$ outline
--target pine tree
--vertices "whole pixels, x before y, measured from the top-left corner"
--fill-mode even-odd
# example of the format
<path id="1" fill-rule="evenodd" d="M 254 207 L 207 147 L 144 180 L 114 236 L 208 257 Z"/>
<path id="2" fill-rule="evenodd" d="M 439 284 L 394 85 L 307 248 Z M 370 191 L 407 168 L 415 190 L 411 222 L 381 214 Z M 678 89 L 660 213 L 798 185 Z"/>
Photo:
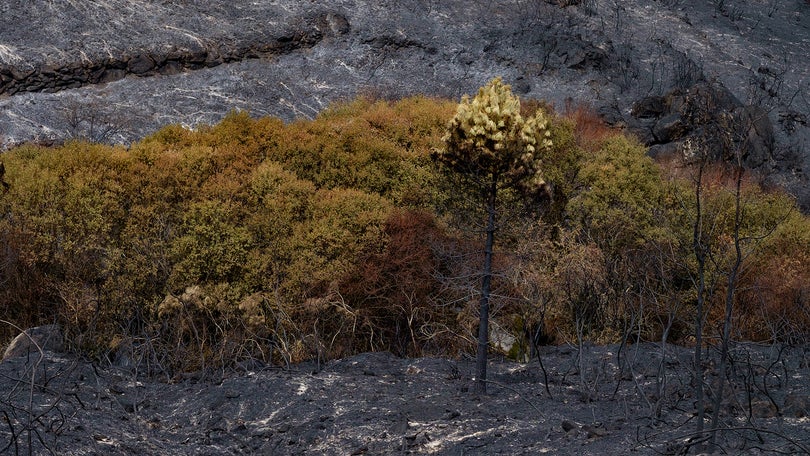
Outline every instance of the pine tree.
<path id="1" fill-rule="evenodd" d="M 463 97 L 443 139 L 445 148 L 434 152 L 434 159 L 448 170 L 466 178 L 483 198 L 486 217 L 486 238 L 482 276 L 476 369 L 476 390 L 481 393 L 486 393 L 486 379 L 489 311 L 494 235 L 497 229 L 497 220 L 499 196 L 504 189 L 512 189 L 521 194 L 530 195 L 541 193 L 545 185 L 540 172 L 542 154 L 552 146 L 545 113 L 540 109 L 530 118 L 521 117 L 520 100 L 500 78 L 496 78 L 480 89 L 474 98 Z"/>

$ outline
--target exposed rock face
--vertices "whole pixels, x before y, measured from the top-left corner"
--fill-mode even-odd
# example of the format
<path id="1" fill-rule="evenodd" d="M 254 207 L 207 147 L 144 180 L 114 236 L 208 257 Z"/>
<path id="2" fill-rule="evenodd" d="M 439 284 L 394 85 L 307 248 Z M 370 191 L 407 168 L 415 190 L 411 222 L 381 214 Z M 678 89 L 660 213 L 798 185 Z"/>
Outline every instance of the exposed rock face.
<path id="1" fill-rule="evenodd" d="M 32 352 L 44 351 L 61 352 L 64 348 L 64 339 L 61 329 L 58 325 L 46 325 L 28 329 L 14 338 L 6 349 L 3 356 L 2 361 L 12 358 L 24 356 Z"/>
<path id="2" fill-rule="evenodd" d="M 726 91 L 736 103 L 728 111 L 754 125 L 745 158 L 748 165 L 781 176 L 778 180 L 810 204 L 807 181 L 810 102 L 804 94 L 810 90 L 810 5 L 800 1 L 770 2 L 768 7 L 742 0 L 708 2 L 701 0 L 644 1 L 572 0 L 463 2 L 459 0 L 363 0 L 254 2 L 246 0 L 195 2 L 172 0 L 107 0 L 103 2 L 67 2 L 7 0 L 0 7 L 0 144 L 7 146 L 26 141 L 55 142 L 74 135 L 129 143 L 168 123 L 195 124 L 215 122 L 231 109 L 244 109 L 255 115 L 275 115 L 286 120 L 314 116 L 332 101 L 367 93 L 391 98 L 418 93 L 456 98 L 474 91 L 494 76 L 502 76 L 523 96 L 547 99 L 562 108 L 568 100 L 592 105 L 612 123 L 632 126 L 655 149 L 677 151 L 678 142 L 697 129 L 673 115 L 679 112 L 674 93 L 684 93 L 709 81 L 713 91 Z M 88 133 L 65 117 L 89 107 L 114 126 L 101 135 Z"/>
<path id="3" fill-rule="evenodd" d="M 727 136 L 725 144 L 719 137 L 715 142 L 709 138 L 708 148 L 715 159 L 735 160 L 734 155 L 739 150 L 742 162 L 747 167 L 757 169 L 774 160 L 773 153 L 775 145 L 774 129 L 766 110 L 756 105 L 743 105 L 726 89 L 701 81 L 685 91 L 675 89 L 664 96 L 647 96 L 634 103 L 631 109 L 631 128 L 647 146 L 651 146 L 651 155 L 657 156 L 678 154 L 686 139 L 702 137 L 709 125 L 714 125 L 720 134 Z M 686 112 L 696 109 L 702 112 Z"/>
<path id="4" fill-rule="evenodd" d="M 132 75 L 141 77 L 176 74 L 186 71 L 215 67 L 222 64 L 257 58 L 271 58 L 275 56 L 313 47 L 328 36 L 348 33 L 349 27 L 346 18 L 336 14 L 324 12 L 312 12 L 292 19 L 281 27 L 269 30 L 257 36 L 250 34 L 238 37 L 236 42 L 228 41 L 199 42 L 180 47 L 169 45 L 158 48 L 144 48 L 136 51 L 120 50 L 103 55 L 58 63 L 41 63 L 23 67 L 7 63 L 0 66 L 0 94 L 14 95 L 20 92 L 51 92 L 110 82 Z"/>

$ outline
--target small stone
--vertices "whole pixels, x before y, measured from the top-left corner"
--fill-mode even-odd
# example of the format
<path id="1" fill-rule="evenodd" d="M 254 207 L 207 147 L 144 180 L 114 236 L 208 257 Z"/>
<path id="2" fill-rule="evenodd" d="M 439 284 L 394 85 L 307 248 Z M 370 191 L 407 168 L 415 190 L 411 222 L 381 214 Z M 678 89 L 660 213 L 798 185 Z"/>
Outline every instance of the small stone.
<path id="1" fill-rule="evenodd" d="M 772 418 L 776 417 L 777 413 L 777 408 L 771 401 L 762 399 L 757 399 L 751 402 L 751 411 L 753 416 L 759 418 Z"/>
<path id="2" fill-rule="evenodd" d="M 607 435 L 608 431 L 603 426 L 599 425 L 598 426 L 594 425 L 595 426 L 584 426 L 583 429 L 586 434 L 588 439 L 603 437 Z"/>
<path id="3" fill-rule="evenodd" d="M 790 393 L 785 398 L 784 411 L 784 415 L 796 418 L 802 418 L 810 416 L 810 396 L 794 393 Z"/>
<path id="4" fill-rule="evenodd" d="M 578 424 L 572 421 L 567 420 L 563 420 L 561 426 L 564 432 L 568 433 L 569 432 L 579 427 Z"/>
<path id="5" fill-rule="evenodd" d="M 443 417 L 444 420 L 451 420 L 460 416 L 461 415 L 460 411 L 456 410 L 448 410 Z"/>

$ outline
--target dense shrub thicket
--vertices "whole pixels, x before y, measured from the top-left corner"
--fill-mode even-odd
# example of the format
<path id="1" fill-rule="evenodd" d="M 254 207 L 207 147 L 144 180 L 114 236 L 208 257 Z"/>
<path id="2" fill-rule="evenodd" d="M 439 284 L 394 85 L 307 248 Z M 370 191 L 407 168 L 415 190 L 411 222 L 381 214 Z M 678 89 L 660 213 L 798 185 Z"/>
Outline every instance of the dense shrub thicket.
<path id="1" fill-rule="evenodd" d="M 254 359 L 285 363 L 311 358 L 323 359 L 369 350 L 389 350 L 400 355 L 452 355 L 473 350 L 481 240 L 457 200 L 476 200 L 448 182 L 429 158 L 438 146 L 456 103 L 419 97 L 394 102 L 360 99 L 332 107 L 314 120 L 290 123 L 233 112 L 219 124 L 194 130 L 170 125 L 129 148 L 74 142 L 53 149 L 26 144 L 1 156 L 8 188 L 0 199 L 0 335 L 6 341 L 22 327 L 51 322 L 62 324 L 74 346 L 98 357 L 138 363 L 156 373 L 168 374 Z M 694 191 L 689 168 L 677 163 L 655 164 L 637 141 L 607 128 L 585 109 L 570 109 L 550 118 L 552 148 L 543 159 L 543 175 L 549 186 L 549 199 L 528 212 L 517 204 L 501 216 L 493 289 L 494 340 L 518 342 L 501 347 L 517 357 L 525 356 L 524 333 L 540 334 L 547 343 L 583 337 L 606 342 L 628 337 L 688 342 L 695 302 L 693 245 Z M 746 258 L 737 299 L 737 337 L 761 341 L 806 341 L 810 325 L 810 221 L 796 210 L 790 197 L 747 180 L 744 184 Z M 712 299 L 706 331 L 715 332 L 722 316 L 723 274 L 730 254 L 733 184 L 718 165 L 705 188 L 706 234 L 712 253 L 708 277 Z"/>

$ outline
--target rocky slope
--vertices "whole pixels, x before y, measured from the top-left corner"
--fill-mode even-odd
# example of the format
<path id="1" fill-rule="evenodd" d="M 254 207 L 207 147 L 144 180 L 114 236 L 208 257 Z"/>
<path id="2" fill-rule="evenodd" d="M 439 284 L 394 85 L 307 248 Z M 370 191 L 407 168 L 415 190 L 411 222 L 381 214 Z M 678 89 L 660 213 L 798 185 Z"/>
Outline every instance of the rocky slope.
<path id="1" fill-rule="evenodd" d="M 6 146 L 26 141 L 53 142 L 72 136 L 127 143 L 171 122 L 190 125 L 215 122 L 231 109 L 245 109 L 256 115 L 275 115 L 287 120 L 314 116 L 331 102 L 361 93 L 391 98 L 418 93 L 458 98 L 500 74 L 523 96 L 549 99 L 561 109 L 569 102 L 591 104 L 611 122 L 630 127 L 660 155 L 676 152 L 685 139 L 699 128 L 679 117 L 678 98 L 708 80 L 709 92 L 721 94 L 725 109 L 744 122 L 755 124 L 745 162 L 796 193 L 807 208 L 810 203 L 808 142 L 810 34 L 810 4 L 803 0 L 664 0 L 653 2 L 638 0 L 502 0 L 479 2 L 422 0 L 386 1 L 345 0 L 300 2 L 284 1 L 94 0 L 90 1 L 10 0 L 0 5 L 0 142 Z"/>

